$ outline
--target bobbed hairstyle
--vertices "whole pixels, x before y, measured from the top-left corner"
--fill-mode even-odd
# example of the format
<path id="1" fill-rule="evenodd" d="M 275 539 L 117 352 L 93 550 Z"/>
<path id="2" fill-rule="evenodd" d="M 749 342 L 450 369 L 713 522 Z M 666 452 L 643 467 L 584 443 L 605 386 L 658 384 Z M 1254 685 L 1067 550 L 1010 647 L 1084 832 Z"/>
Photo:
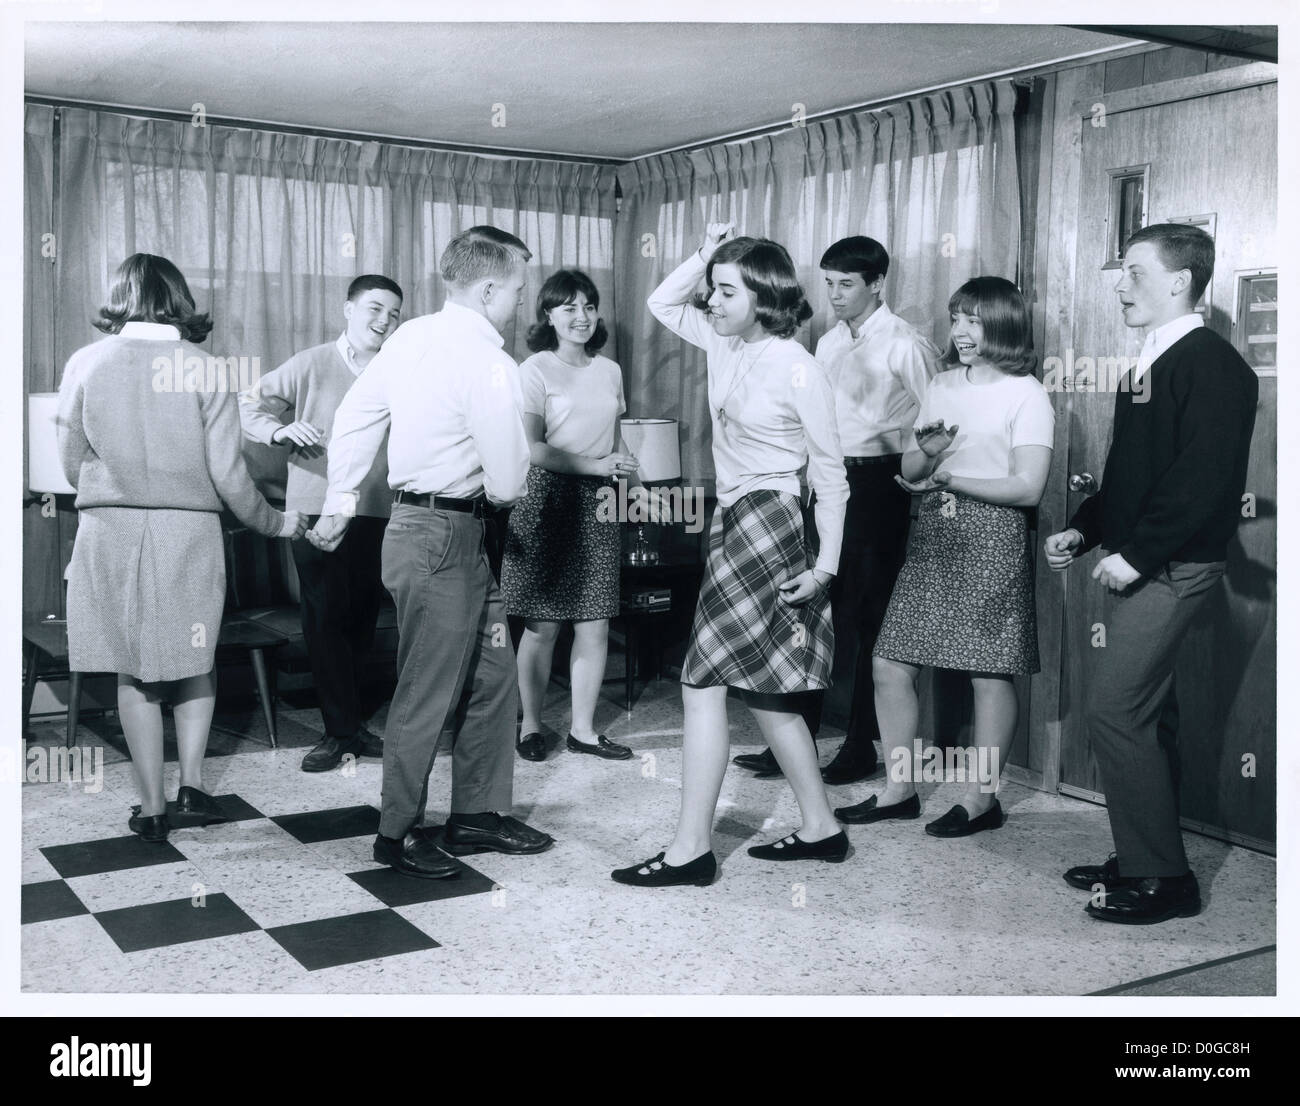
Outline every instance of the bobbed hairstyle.
<path id="1" fill-rule="evenodd" d="M 445 249 L 440 260 L 441 275 L 446 284 L 465 289 L 486 279 L 507 280 L 517 268 L 525 263 L 525 259 L 516 248 L 471 230 L 456 236 Z"/>
<path id="2" fill-rule="evenodd" d="M 554 308 L 576 302 L 577 295 L 582 294 L 590 305 L 599 309 L 599 293 L 590 278 L 581 270 L 558 270 L 547 279 L 539 292 L 536 309 L 537 322 L 530 327 L 526 336 L 526 344 L 533 353 L 558 349 L 558 336 L 547 315 Z M 604 322 L 598 318 L 590 338 L 584 345 L 585 352 L 592 356 L 605 345 L 608 335 Z"/>
<path id="3" fill-rule="evenodd" d="M 983 329 L 982 357 L 1008 375 L 1022 376 L 1031 374 L 1036 367 L 1037 359 L 1033 349 L 1031 313 L 1023 295 L 1012 282 L 1001 277 L 979 276 L 967 281 L 953 293 L 948 304 L 949 314 L 961 313 L 979 318 Z M 961 364 L 955 346 L 950 336 L 942 360 L 948 366 Z"/>
<path id="4" fill-rule="evenodd" d="M 833 243 L 822 256 L 818 267 L 823 270 L 844 273 L 860 273 L 868 286 L 878 278 L 886 275 L 889 267 L 889 256 L 883 245 L 874 239 L 864 236 L 850 236 Z"/>
<path id="5" fill-rule="evenodd" d="M 107 334 L 118 334 L 126 322 L 139 321 L 176 326 L 185 340 L 198 343 L 206 339 L 213 325 L 209 314 L 198 312 L 187 282 L 177 267 L 165 257 L 137 252 L 126 258 L 117 269 L 107 302 L 92 321 L 92 325 Z"/>
<path id="6" fill-rule="evenodd" d="M 756 298 L 755 315 L 764 331 L 778 338 L 790 338 L 802 323 L 812 317 L 813 311 L 806 299 L 790 256 L 783 246 L 769 239 L 743 236 L 721 242 L 711 257 L 706 268 L 706 279 L 711 293 L 714 287 L 713 274 L 717 264 L 734 264 L 740 270 L 742 282 Z M 692 300 L 696 307 L 707 311 L 707 295 Z"/>
<path id="7" fill-rule="evenodd" d="M 1162 263 L 1170 273 L 1186 269 L 1190 271 L 1189 306 L 1195 306 L 1212 276 L 1215 259 L 1215 240 L 1205 231 L 1192 225 L 1167 223 L 1151 225 L 1140 229 L 1128 238 L 1124 247 L 1125 255 L 1134 244 L 1147 241 L 1153 244 Z"/>
<path id="8" fill-rule="evenodd" d="M 404 299 L 402 289 L 396 282 L 385 276 L 377 274 L 364 274 L 355 278 L 350 284 L 347 291 L 347 301 L 354 301 L 366 292 L 372 290 L 380 290 L 392 293 L 400 300 Z"/>

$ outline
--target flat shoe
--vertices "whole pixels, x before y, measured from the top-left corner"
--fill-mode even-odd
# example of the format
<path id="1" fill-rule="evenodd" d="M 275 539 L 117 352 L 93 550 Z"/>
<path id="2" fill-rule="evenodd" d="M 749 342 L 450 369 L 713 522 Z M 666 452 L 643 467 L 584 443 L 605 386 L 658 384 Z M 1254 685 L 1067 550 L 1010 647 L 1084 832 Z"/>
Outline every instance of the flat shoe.
<path id="1" fill-rule="evenodd" d="M 899 803 L 882 806 L 877 806 L 878 796 L 873 795 L 863 802 L 847 807 L 835 809 L 833 813 L 837 820 L 851 824 L 864 824 L 893 819 L 909 820 L 919 818 L 921 809 L 919 795 L 915 794 Z"/>
<path id="2" fill-rule="evenodd" d="M 938 837 L 949 838 L 968 836 L 984 830 L 1000 828 L 1004 823 L 1004 814 L 996 798 L 989 810 L 973 819 L 961 805 L 955 805 L 939 819 L 926 825 L 925 829 L 928 834 Z"/>
<path id="3" fill-rule="evenodd" d="M 832 785 L 842 785 L 866 780 L 878 770 L 878 761 L 873 748 L 869 756 L 859 754 L 851 750 L 847 752 L 843 747 L 821 771 L 823 782 Z"/>
<path id="4" fill-rule="evenodd" d="M 371 732 L 364 727 L 359 731 L 358 736 L 362 742 L 361 755 L 374 758 L 383 759 L 384 742 L 382 737 Z"/>
<path id="5" fill-rule="evenodd" d="M 217 801 L 211 796 L 195 788 L 182 785 L 179 789 L 176 801 L 168 811 L 170 825 L 176 828 L 187 828 L 227 822 L 229 819 Z"/>
<path id="6" fill-rule="evenodd" d="M 405 836 L 399 846 L 383 836 L 377 836 L 372 851 L 373 858 L 378 862 L 387 865 L 402 874 L 418 878 L 437 879 L 457 877 L 462 869 L 462 865 L 440 849 L 425 835 L 412 831 Z"/>
<path id="7" fill-rule="evenodd" d="M 533 732 L 516 741 L 516 746 L 519 756 L 526 760 L 537 762 L 543 761 L 546 756 L 546 745 L 542 734 L 538 732 Z"/>
<path id="8" fill-rule="evenodd" d="M 706 886 L 713 882 L 717 873 L 716 856 L 710 850 L 684 865 L 672 866 L 663 862 L 664 851 L 641 863 L 613 871 L 610 875 L 614 881 L 630 886 L 655 887 L 682 886 L 689 885 Z"/>
<path id="9" fill-rule="evenodd" d="M 753 772 L 775 771 L 780 772 L 774 757 L 769 748 L 761 753 L 740 754 L 732 758 L 732 762 L 740 767 Z"/>
<path id="10" fill-rule="evenodd" d="M 1085 865 L 1073 867 L 1063 874 L 1063 879 L 1072 886 L 1084 890 L 1091 891 L 1099 887 L 1108 892 L 1118 890 L 1137 882 L 1136 877 L 1124 877 L 1119 875 L 1117 857 L 1113 854 L 1101 865 Z"/>
<path id="11" fill-rule="evenodd" d="M 778 861 L 813 859 L 836 863 L 842 862 L 846 858 L 849 844 L 846 833 L 842 831 L 827 838 L 813 843 L 805 842 L 794 833 L 774 843 L 748 848 L 749 856 L 760 859 Z"/>
<path id="12" fill-rule="evenodd" d="M 128 822 L 129 829 L 145 841 L 157 843 L 166 841 L 169 831 L 169 822 L 166 814 L 147 816 L 140 816 L 141 807 L 137 805 L 131 808 L 132 812 Z"/>
<path id="13" fill-rule="evenodd" d="M 347 739 L 327 737 L 307 754 L 301 763 L 301 770 L 305 772 L 322 772 L 332 770 L 340 764 L 344 756 L 349 754 L 356 758 L 362 754 L 363 742 L 359 735 Z"/>
<path id="14" fill-rule="evenodd" d="M 1135 879 L 1128 885 L 1112 892 L 1108 891 L 1100 897 L 1100 901 L 1090 901 L 1084 909 L 1091 917 L 1104 921 L 1135 925 L 1157 924 L 1177 917 L 1193 917 L 1200 912 L 1202 904 L 1196 877 L 1190 871 L 1180 877 L 1150 877 Z"/>
<path id="15" fill-rule="evenodd" d="M 508 816 L 499 817 L 496 828 L 481 828 L 458 824 L 449 820 L 443 831 L 443 847 L 449 854 L 458 855 L 488 851 L 495 851 L 513 855 L 522 855 L 540 853 L 555 844 L 552 836 L 528 826 L 518 819 Z"/>
<path id="16" fill-rule="evenodd" d="M 569 751 L 587 754 L 610 760 L 625 760 L 634 756 L 631 748 L 623 745 L 610 742 L 604 735 L 600 735 L 595 743 L 582 742 L 569 733 L 566 740 L 566 746 Z"/>

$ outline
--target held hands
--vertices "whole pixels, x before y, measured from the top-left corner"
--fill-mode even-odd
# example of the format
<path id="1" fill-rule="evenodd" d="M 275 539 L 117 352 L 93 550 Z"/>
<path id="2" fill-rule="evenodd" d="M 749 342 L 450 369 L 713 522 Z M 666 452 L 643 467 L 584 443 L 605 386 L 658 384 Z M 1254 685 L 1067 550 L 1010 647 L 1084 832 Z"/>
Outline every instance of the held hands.
<path id="1" fill-rule="evenodd" d="M 779 598 L 789 606 L 802 606 L 828 586 L 831 579 L 830 574 L 818 569 L 807 569 L 778 586 Z"/>
<path id="2" fill-rule="evenodd" d="M 911 494 L 919 494 L 944 488 L 950 483 L 951 475 L 945 471 L 937 471 L 916 481 L 908 481 L 900 475 L 895 476 L 896 482 Z"/>
<path id="3" fill-rule="evenodd" d="M 299 420 L 275 430 L 271 437 L 272 444 L 287 444 L 310 457 L 317 457 L 324 453 L 324 435 L 322 430 L 305 420 Z"/>
<path id="4" fill-rule="evenodd" d="M 1135 569 L 1117 552 L 1102 559 L 1093 570 L 1092 577 L 1110 589 L 1117 592 L 1121 592 L 1141 578 L 1141 574 Z"/>
<path id="5" fill-rule="evenodd" d="M 734 228 L 734 224 L 730 222 L 724 223 L 711 223 L 707 224 L 705 239 L 699 251 L 701 258 L 707 263 L 721 242 L 730 235 Z"/>
<path id="6" fill-rule="evenodd" d="M 295 539 L 302 537 L 307 529 L 307 516 L 300 511 L 284 511 L 282 526 L 276 537 Z"/>
<path id="7" fill-rule="evenodd" d="M 956 425 L 950 428 L 945 428 L 944 421 L 940 419 L 917 428 L 915 432 L 918 446 L 927 457 L 936 458 L 951 446 L 960 428 Z"/>
<path id="8" fill-rule="evenodd" d="M 340 514 L 321 516 L 313 529 L 307 531 L 305 535 L 307 540 L 317 548 L 325 552 L 333 552 L 340 544 L 347 530 L 350 520 L 348 516 Z"/>
<path id="9" fill-rule="evenodd" d="M 635 473 L 639 467 L 639 461 L 633 454 L 614 452 L 593 461 L 591 475 L 613 478 L 624 478 L 629 477 Z"/>
<path id="10" fill-rule="evenodd" d="M 1075 551 L 1083 545 L 1083 536 L 1073 528 L 1050 535 L 1044 542 L 1044 551 L 1050 568 L 1056 571 L 1062 571 L 1069 568 L 1075 558 Z"/>

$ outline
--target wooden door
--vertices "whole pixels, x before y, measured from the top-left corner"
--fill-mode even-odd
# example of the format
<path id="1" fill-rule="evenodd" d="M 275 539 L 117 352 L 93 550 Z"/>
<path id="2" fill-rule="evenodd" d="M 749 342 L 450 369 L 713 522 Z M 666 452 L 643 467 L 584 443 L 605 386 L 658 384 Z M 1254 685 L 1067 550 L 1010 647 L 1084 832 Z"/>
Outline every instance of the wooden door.
<path id="1" fill-rule="evenodd" d="M 1102 98 L 1104 127 L 1082 123 L 1079 213 L 1072 328 L 1062 339 L 1061 358 L 1136 356 L 1145 333 L 1124 327 L 1114 290 L 1119 270 L 1104 267 L 1110 205 L 1109 170 L 1149 164 L 1145 214 L 1149 224 L 1212 214 L 1217 263 L 1210 293 L 1212 327 L 1232 341 L 1236 272 L 1276 265 L 1276 83 L 1263 84 L 1160 102 L 1157 88 L 1133 89 L 1117 111 Z M 1247 487 L 1253 498 L 1230 549 L 1226 585 L 1218 590 L 1207 617 L 1187 636 L 1174 676 L 1180 712 L 1181 799 L 1185 826 L 1264 848 L 1275 840 L 1276 720 L 1276 375 L 1262 375 Z M 1111 604 L 1107 591 L 1090 579 L 1099 551 L 1071 569 L 1062 587 L 1059 788 L 1064 792 L 1100 799 L 1102 789 L 1082 719 Z M 1057 450 L 1066 439 L 1068 462 L 1053 473 L 1059 480 L 1089 472 L 1100 482 L 1111 432 L 1114 394 L 1102 392 L 1057 396 Z M 1081 496 L 1067 491 L 1070 510 Z"/>

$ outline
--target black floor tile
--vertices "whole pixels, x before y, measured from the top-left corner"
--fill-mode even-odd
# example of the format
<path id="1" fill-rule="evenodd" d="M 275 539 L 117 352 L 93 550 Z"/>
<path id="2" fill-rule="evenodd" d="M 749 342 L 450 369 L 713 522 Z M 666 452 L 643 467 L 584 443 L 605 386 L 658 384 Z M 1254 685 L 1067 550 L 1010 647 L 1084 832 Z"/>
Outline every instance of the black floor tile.
<path id="1" fill-rule="evenodd" d="M 21 887 L 21 924 L 52 920 L 89 913 L 86 907 L 67 884 L 62 879 L 25 884 Z"/>
<path id="2" fill-rule="evenodd" d="M 259 819 L 265 817 L 262 813 L 235 794 L 213 796 L 219 804 L 230 822 Z M 175 800 L 167 802 L 167 810 L 170 816 L 175 810 Z"/>
<path id="3" fill-rule="evenodd" d="M 377 834 L 380 816 L 378 809 L 371 806 L 354 806 L 299 814 L 275 816 L 271 820 L 304 844 Z"/>
<path id="4" fill-rule="evenodd" d="M 168 842 L 146 842 L 133 833 L 127 836 L 63 845 L 43 847 L 39 850 L 63 879 L 155 865 L 183 862 L 186 858 Z"/>
<path id="5" fill-rule="evenodd" d="M 462 863 L 462 870 L 459 875 L 443 879 L 426 879 L 404 875 L 389 867 L 348 873 L 348 877 L 388 906 L 394 907 L 491 892 L 496 885 L 491 879 Z"/>
<path id="6" fill-rule="evenodd" d="M 403 953 L 440 947 L 438 943 L 404 918 L 389 909 L 378 910 L 271 928 L 265 931 L 306 969 L 313 970 L 365 961 Z"/>
<path id="7" fill-rule="evenodd" d="M 261 928 L 223 892 L 207 895 L 203 906 L 197 906 L 188 898 L 118 909 L 95 914 L 96 918 L 124 953 L 255 931 Z"/>

